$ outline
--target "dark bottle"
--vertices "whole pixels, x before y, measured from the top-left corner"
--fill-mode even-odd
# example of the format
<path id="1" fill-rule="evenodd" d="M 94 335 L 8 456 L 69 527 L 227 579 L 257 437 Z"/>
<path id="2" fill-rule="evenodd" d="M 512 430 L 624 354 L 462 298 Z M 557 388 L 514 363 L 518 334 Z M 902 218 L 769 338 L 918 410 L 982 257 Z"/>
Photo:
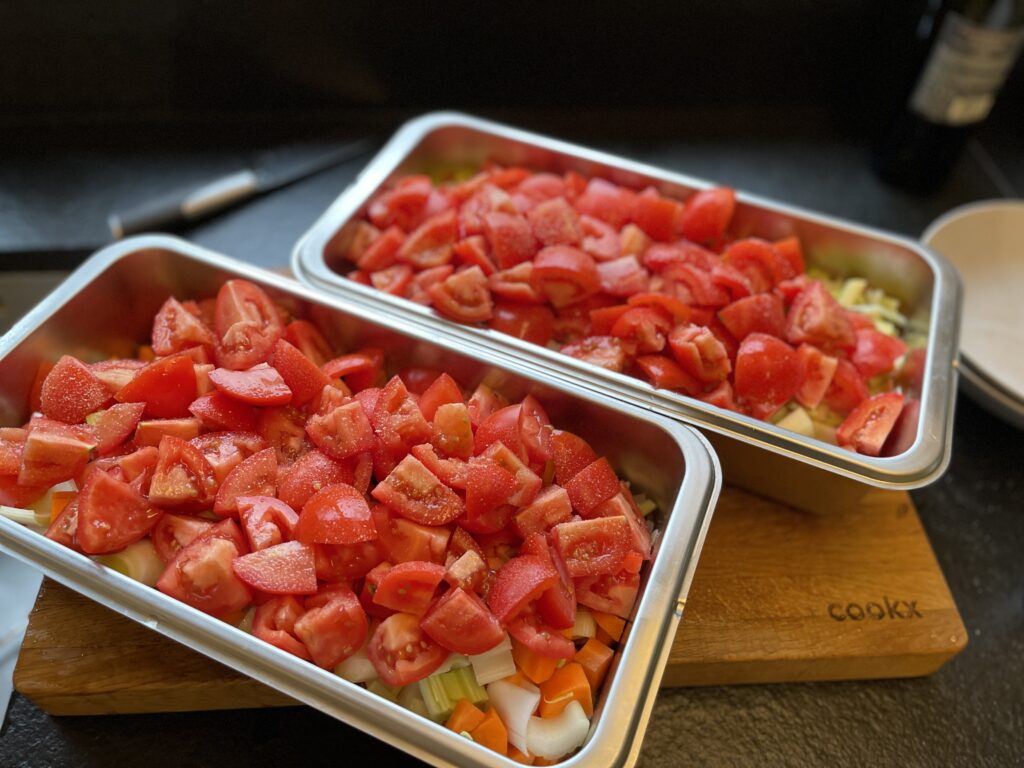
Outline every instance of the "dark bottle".
<path id="1" fill-rule="evenodd" d="M 923 65 L 902 109 L 873 153 L 873 164 L 879 176 L 892 185 L 916 192 L 931 192 L 943 183 L 959 156 L 973 128 L 985 120 L 1024 43 L 1024 0 L 948 0 L 944 2 L 932 2 L 929 11 L 922 17 L 918 32 L 925 54 Z"/>

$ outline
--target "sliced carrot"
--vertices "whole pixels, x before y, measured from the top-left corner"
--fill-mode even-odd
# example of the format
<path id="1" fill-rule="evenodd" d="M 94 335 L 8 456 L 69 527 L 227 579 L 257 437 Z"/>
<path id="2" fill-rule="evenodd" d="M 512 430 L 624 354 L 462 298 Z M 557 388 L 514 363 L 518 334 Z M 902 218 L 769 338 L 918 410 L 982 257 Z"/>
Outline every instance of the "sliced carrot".
<path id="1" fill-rule="evenodd" d="M 515 762 L 528 765 L 533 765 L 535 757 L 520 751 L 514 746 L 510 744 L 508 747 L 508 757 Z"/>
<path id="2" fill-rule="evenodd" d="M 151 346 L 147 345 L 141 345 L 138 350 L 137 358 L 142 361 L 147 362 L 154 361 L 156 356 Z"/>
<path id="3" fill-rule="evenodd" d="M 529 679 L 517 667 L 517 671 L 512 675 L 503 678 L 503 680 L 512 684 L 521 686 L 526 685 L 532 685 Z"/>
<path id="4" fill-rule="evenodd" d="M 507 755 L 508 747 L 508 736 L 506 727 L 498 715 L 496 710 L 492 708 L 486 713 L 482 722 L 469 733 L 474 741 L 487 747 L 503 755 Z"/>
<path id="5" fill-rule="evenodd" d="M 54 491 L 51 496 L 51 519 L 54 520 L 59 516 L 70 501 L 77 495 L 77 491 Z"/>
<path id="6" fill-rule="evenodd" d="M 578 650 L 574 660 L 580 664 L 586 676 L 592 691 L 598 691 L 610 667 L 614 652 L 604 643 L 594 638 L 587 640 L 586 644 Z"/>
<path id="7" fill-rule="evenodd" d="M 625 627 L 625 621 L 621 618 L 613 614 L 592 610 L 591 612 L 598 626 L 602 629 L 616 642 L 620 641 Z"/>
<path id="8" fill-rule="evenodd" d="M 562 758 L 551 760 L 545 758 L 537 757 L 533 764 L 536 766 L 548 766 L 555 765 L 562 762 Z"/>
<path id="9" fill-rule="evenodd" d="M 483 722 L 485 718 L 485 714 L 467 699 L 463 698 L 458 701 L 452 714 L 445 724 L 446 727 L 458 733 L 471 732 Z"/>
<path id="10" fill-rule="evenodd" d="M 597 626 L 596 639 L 605 645 L 609 646 L 614 645 L 616 641 L 601 627 Z"/>
<path id="11" fill-rule="evenodd" d="M 533 683 L 538 685 L 551 677 L 557 667 L 558 660 L 536 654 L 523 644 L 513 638 L 512 643 L 512 653 L 514 661 L 521 672 Z"/>
<path id="12" fill-rule="evenodd" d="M 592 691 L 586 672 L 580 663 L 573 661 L 556 670 L 552 676 L 540 686 L 541 695 L 539 713 L 542 718 L 558 716 L 572 700 L 578 701 L 589 718 L 593 713 Z"/>

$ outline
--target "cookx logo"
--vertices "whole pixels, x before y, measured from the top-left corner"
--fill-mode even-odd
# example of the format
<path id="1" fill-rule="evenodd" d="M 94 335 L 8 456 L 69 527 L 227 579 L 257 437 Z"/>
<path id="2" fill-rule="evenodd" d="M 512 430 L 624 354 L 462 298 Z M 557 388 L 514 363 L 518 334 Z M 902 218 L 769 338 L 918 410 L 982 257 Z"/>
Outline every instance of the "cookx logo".
<path id="1" fill-rule="evenodd" d="M 837 621 L 851 621 L 923 618 L 917 607 L 917 600 L 893 600 L 884 595 L 881 603 L 873 601 L 864 603 L 851 602 L 846 604 L 838 603 L 831 603 L 828 607 L 828 613 L 831 618 Z"/>

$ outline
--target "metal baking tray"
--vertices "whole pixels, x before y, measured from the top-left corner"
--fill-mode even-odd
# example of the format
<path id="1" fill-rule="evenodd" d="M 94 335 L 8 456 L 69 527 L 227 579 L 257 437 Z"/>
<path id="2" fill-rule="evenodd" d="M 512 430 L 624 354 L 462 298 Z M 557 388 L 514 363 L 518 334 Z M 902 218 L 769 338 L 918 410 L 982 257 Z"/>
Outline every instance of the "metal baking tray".
<path id="1" fill-rule="evenodd" d="M 860 275 L 900 299 L 908 315 L 920 311 L 931 317 L 920 425 L 916 441 L 904 454 L 886 459 L 864 456 L 686 396 L 655 388 L 643 380 L 616 373 L 489 329 L 462 325 L 440 318 L 433 310 L 346 280 L 330 260 L 331 243 L 346 222 L 361 214 L 379 189 L 403 175 L 479 166 L 485 160 L 559 173 L 572 170 L 636 188 L 654 186 L 662 193 L 681 198 L 712 183 L 535 134 L 455 113 L 432 113 L 406 123 L 294 247 L 292 269 L 302 282 L 431 327 L 460 343 L 497 351 L 516 363 L 528 362 L 562 374 L 581 385 L 706 430 L 721 460 L 726 480 L 803 508 L 818 511 L 843 509 L 869 503 L 876 489 L 908 489 L 926 485 L 942 474 L 950 459 L 956 386 L 956 359 L 960 322 L 961 290 L 958 273 L 941 257 L 912 240 L 739 192 L 733 230 L 739 235 L 754 234 L 771 239 L 799 235 L 810 264 L 836 276 Z"/>
<path id="2" fill-rule="evenodd" d="M 655 554 L 643 573 L 642 589 L 625 642 L 614 663 L 614 670 L 600 696 L 588 741 L 566 766 L 625 766 L 635 762 L 720 487 L 720 473 L 714 453 L 697 431 L 624 403 L 581 389 L 537 365 L 517 364 L 488 351 L 468 353 L 426 327 L 305 288 L 292 280 L 213 253 L 168 236 L 144 236 L 125 240 L 94 255 L 0 340 L 0 425 L 20 425 L 26 420 L 28 395 L 38 363 L 67 353 L 90 359 L 131 354 L 136 344 L 148 341 L 154 314 L 170 293 L 180 298 L 213 296 L 225 279 L 243 276 L 316 321 L 340 350 L 368 343 L 383 348 L 393 366 L 425 365 L 449 371 L 466 386 L 484 379 L 513 398 L 532 391 L 547 409 L 554 422 L 579 433 L 659 505 Z M 502 766 L 511 762 L 449 730 L 118 573 L 10 521 L 0 518 L 0 550 L 29 562 L 54 579 L 183 644 L 431 763 L 448 766 Z"/>

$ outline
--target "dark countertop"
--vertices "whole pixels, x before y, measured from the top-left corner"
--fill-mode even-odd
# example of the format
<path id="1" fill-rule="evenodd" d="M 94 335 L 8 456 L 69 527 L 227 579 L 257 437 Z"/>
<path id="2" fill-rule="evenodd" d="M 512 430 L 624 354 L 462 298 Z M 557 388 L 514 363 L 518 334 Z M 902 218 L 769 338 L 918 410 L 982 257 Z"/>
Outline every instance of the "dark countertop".
<path id="1" fill-rule="evenodd" d="M 659 694 L 641 754 L 641 765 L 798 765 L 991 766 L 1024 765 L 1024 485 L 1021 433 L 961 397 L 958 403 L 953 460 L 942 480 L 912 494 L 971 637 L 966 651 L 931 678 L 900 681 L 800 684 L 665 690 Z M 938 214 L 967 201 L 1017 194 L 1024 189 L 1024 171 L 1016 144 L 995 134 L 974 143 L 944 191 L 930 198 L 916 199 L 885 188 L 867 171 L 864 145 L 826 125 L 774 132 L 760 140 L 708 132 L 682 140 L 646 139 L 642 128 L 630 139 L 604 137 L 594 142 L 613 151 L 813 209 L 916 236 Z M 386 764 L 412 762 L 405 755 L 309 708 L 53 719 L 16 694 L 0 742 L 0 766 L 175 766 L 336 765 L 352 753 Z M 14 152 L 0 168 L 0 258 L 9 270 L 63 264 L 102 242 L 104 216 L 114 205 L 161 188 L 169 180 L 199 179 L 231 167 L 245 155 L 237 150 L 173 148 L 121 151 L 101 149 Z M 330 171 L 195 229 L 189 236 L 200 244 L 268 267 L 285 264 L 293 242 L 356 173 L 358 162 Z M 586 141 L 586 131 L 565 122 L 559 135 Z"/>

